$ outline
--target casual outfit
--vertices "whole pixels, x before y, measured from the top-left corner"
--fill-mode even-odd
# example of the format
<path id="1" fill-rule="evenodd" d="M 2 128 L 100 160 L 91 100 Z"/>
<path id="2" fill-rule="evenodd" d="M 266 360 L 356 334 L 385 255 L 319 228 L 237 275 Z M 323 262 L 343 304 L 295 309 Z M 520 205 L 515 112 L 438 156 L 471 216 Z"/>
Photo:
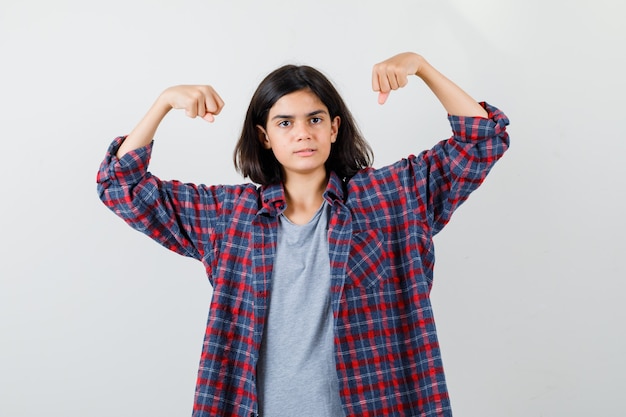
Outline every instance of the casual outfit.
<path id="1" fill-rule="evenodd" d="M 253 184 L 208 186 L 161 180 L 147 171 L 152 144 L 128 153 L 119 159 L 115 155 L 124 138 L 116 138 L 98 172 L 98 186 L 101 200 L 125 221 L 169 249 L 200 260 L 205 267 L 213 292 L 198 374 L 193 416 L 255 416 L 265 411 L 268 417 L 281 405 L 301 404 L 297 414 L 287 410 L 285 415 L 342 415 L 320 403 L 313 413 L 306 408 L 327 390 L 333 391 L 323 401 L 339 400 L 344 416 L 395 416 L 446 417 L 452 415 L 429 296 L 433 280 L 434 252 L 432 237 L 444 227 L 457 207 L 475 190 L 508 147 L 507 117 L 497 109 L 483 102 L 489 118 L 448 116 L 454 136 L 417 155 L 380 169 L 366 168 L 344 181 L 331 171 L 321 211 L 301 230 L 282 215 L 286 205 L 282 184 L 259 187 Z M 304 243 L 309 245 L 305 252 L 297 249 Z M 307 395 L 299 404 L 297 396 Z"/>

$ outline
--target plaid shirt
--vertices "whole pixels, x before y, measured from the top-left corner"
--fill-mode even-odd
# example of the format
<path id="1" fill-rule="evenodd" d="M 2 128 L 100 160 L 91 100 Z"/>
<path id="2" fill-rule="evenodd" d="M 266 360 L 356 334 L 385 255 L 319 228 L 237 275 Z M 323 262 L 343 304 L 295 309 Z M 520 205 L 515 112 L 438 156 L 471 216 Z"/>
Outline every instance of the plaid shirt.
<path id="1" fill-rule="evenodd" d="M 332 172 L 324 196 L 331 206 L 328 233 L 331 280 L 331 299 L 335 330 L 336 367 L 340 383 L 340 395 L 347 416 L 452 416 L 429 296 L 433 278 L 434 254 L 432 238 L 449 220 L 453 212 L 483 180 L 491 168 L 508 148 L 507 117 L 497 109 L 482 102 L 490 118 L 448 116 L 454 135 L 429 150 L 380 169 L 363 169 L 345 183 Z M 147 171 L 152 144 L 127 154 L 118 160 L 114 155 L 122 141 L 121 136 L 112 143 L 98 173 L 98 190 L 103 202 L 130 225 L 171 250 L 198 259 L 204 264 L 213 292 L 197 380 L 193 416 L 254 416 L 258 413 L 255 372 L 270 294 L 273 258 L 276 249 L 278 216 L 285 208 L 285 195 L 281 184 L 259 187 L 252 184 L 207 186 L 160 180 Z"/>

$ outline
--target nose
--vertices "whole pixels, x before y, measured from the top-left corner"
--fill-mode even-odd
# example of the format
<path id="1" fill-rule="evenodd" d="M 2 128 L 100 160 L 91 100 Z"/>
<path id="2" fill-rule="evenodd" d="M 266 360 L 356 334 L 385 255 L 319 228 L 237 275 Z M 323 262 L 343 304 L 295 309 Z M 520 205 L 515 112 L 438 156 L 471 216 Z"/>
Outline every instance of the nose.
<path id="1" fill-rule="evenodd" d="M 298 140 L 298 141 L 311 139 L 311 134 L 310 127 L 307 122 L 296 122 L 293 129 L 294 139 Z"/>

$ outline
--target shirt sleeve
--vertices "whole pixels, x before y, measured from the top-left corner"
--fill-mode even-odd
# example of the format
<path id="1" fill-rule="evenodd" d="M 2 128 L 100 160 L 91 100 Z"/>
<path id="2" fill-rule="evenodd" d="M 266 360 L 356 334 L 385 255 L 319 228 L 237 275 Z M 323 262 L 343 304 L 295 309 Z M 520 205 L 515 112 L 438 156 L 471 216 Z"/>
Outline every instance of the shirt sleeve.
<path id="1" fill-rule="evenodd" d="M 509 146 L 509 137 L 505 127 L 510 123 L 505 114 L 495 107 L 483 102 L 481 104 L 488 113 L 488 118 L 474 117 L 448 116 L 453 133 L 452 137 L 437 144 L 431 149 L 409 159 L 414 168 L 414 173 L 418 190 L 418 199 L 424 199 L 420 205 L 426 208 L 426 214 L 434 235 L 440 231 L 449 221 L 453 213 L 484 180 L 496 161 L 500 159 Z M 424 195 L 419 191 L 426 191 Z"/>
<path id="2" fill-rule="evenodd" d="M 110 146 L 97 174 L 97 187 L 99 196 L 103 203 L 133 228 L 145 234 L 165 247 L 182 255 L 202 260 L 207 265 L 211 263 L 212 251 L 210 247 L 220 207 L 220 187 L 199 186 L 192 184 L 186 184 L 176 181 L 162 181 L 147 170 L 152 150 L 153 142 L 146 146 L 127 153 L 122 158 L 117 158 L 116 152 L 126 137 L 117 137 Z"/>

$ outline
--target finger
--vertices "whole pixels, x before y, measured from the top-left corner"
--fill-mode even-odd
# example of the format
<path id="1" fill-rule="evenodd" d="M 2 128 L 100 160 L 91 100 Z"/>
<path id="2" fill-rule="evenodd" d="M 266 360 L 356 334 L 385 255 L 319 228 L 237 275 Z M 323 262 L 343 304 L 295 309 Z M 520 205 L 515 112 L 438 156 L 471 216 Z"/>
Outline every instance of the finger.
<path id="1" fill-rule="evenodd" d="M 208 122 L 213 123 L 215 119 L 213 114 L 208 112 L 202 117 L 202 118 Z"/>
<path id="2" fill-rule="evenodd" d="M 390 93 L 388 92 L 379 92 L 378 99 L 378 103 L 381 105 L 383 105 L 386 101 Z"/>
<path id="3" fill-rule="evenodd" d="M 379 89 L 376 91 L 384 92 L 388 92 L 392 89 L 390 85 L 389 80 L 386 74 L 379 74 L 378 77 L 378 81 Z"/>
<path id="4" fill-rule="evenodd" d="M 203 95 L 196 100 L 197 102 L 197 116 L 204 117 L 207 112 L 207 110 L 205 104 L 205 98 Z"/>
<path id="5" fill-rule="evenodd" d="M 216 115 L 220 113 L 225 104 L 221 97 L 220 98 L 219 94 L 215 93 L 214 97 L 216 102 L 216 109 L 213 111 L 211 112 L 214 113 Z"/>
<path id="6" fill-rule="evenodd" d="M 215 115 L 219 114 L 224 104 L 223 103 L 219 97 L 207 97 L 205 105 L 206 105 L 206 111 Z"/>
<path id="7" fill-rule="evenodd" d="M 380 91 L 380 85 L 378 75 L 378 73 L 376 69 L 376 67 L 375 65 L 372 71 L 372 87 L 373 91 Z"/>
<path id="8" fill-rule="evenodd" d="M 215 115 L 219 114 L 224 105 L 224 103 L 220 96 L 213 90 L 211 89 L 205 97 L 205 101 L 206 111 L 211 113 Z"/>
<path id="9" fill-rule="evenodd" d="M 399 88 L 399 85 L 397 75 L 397 71 L 396 73 L 393 69 L 389 71 L 386 75 L 387 81 L 388 79 L 389 86 L 391 90 L 395 90 Z"/>
<path id="10" fill-rule="evenodd" d="M 404 87 L 408 84 L 409 80 L 408 79 L 408 75 L 404 74 L 403 74 L 398 78 L 398 82 L 399 88 L 403 88 Z"/>
<path id="11" fill-rule="evenodd" d="M 185 112 L 187 116 L 191 118 L 195 118 L 198 114 L 197 113 L 197 106 L 195 103 L 191 103 L 189 106 L 185 107 Z"/>

